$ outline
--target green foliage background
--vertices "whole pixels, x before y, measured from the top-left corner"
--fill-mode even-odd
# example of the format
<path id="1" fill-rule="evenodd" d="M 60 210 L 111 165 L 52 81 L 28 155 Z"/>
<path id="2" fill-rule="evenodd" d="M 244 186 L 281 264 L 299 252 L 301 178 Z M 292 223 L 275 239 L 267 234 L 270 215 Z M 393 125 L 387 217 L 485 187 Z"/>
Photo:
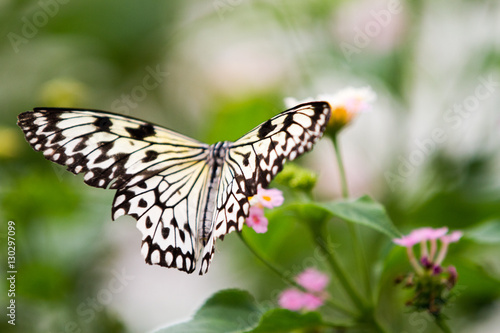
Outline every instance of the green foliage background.
<path id="1" fill-rule="evenodd" d="M 333 92 L 347 86 L 371 85 L 379 97 L 372 113 L 361 115 L 341 136 L 348 176 L 357 195 L 368 193 L 384 204 L 395 225 L 404 232 L 420 226 L 446 226 L 467 231 L 465 239 L 451 248 L 447 261 L 456 265 L 459 273 L 456 301 L 446 313 L 457 331 L 477 331 L 497 316 L 500 289 L 499 224 L 500 215 L 499 86 L 492 85 L 492 91 L 474 107 L 461 112 L 451 111 L 456 104 L 463 105 L 484 80 L 500 81 L 499 25 L 500 5 L 497 1 L 381 1 L 375 6 L 370 1 L 201 0 L 177 1 L 73 1 L 69 0 L 0 1 L 0 155 L 1 272 L 6 271 L 7 220 L 16 222 L 16 261 L 18 272 L 16 283 L 17 326 L 11 327 L 2 313 L 1 332 L 124 332 L 151 330 L 160 325 L 187 318 L 214 290 L 236 286 L 249 289 L 260 303 L 272 306 L 284 284 L 263 266 L 231 234 L 219 247 L 208 283 L 167 269 L 159 270 L 142 264 L 139 252 L 139 236 L 130 220 L 117 221 L 109 228 L 112 192 L 86 187 L 82 181 L 33 152 L 16 126 L 16 115 L 37 106 L 85 107 L 120 112 L 161 124 L 202 141 L 234 140 L 261 122 L 284 109 L 283 98 L 290 95 L 299 98 Z M 432 332 L 437 329 L 424 314 L 408 314 L 403 306 L 407 295 L 392 283 L 396 276 L 409 270 L 404 251 L 393 247 L 387 237 L 368 229 L 362 229 L 363 242 L 380 288 L 379 318 L 393 331 Z M 278 263 L 292 275 L 312 264 L 323 265 L 314 258 L 314 245 L 303 222 L 278 211 L 269 213 L 270 231 L 262 236 L 245 229 L 245 235 L 271 260 Z M 150 275 L 161 276 L 162 284 L 153 284 L 147 297 L 136 297 L 133 285 L 127 285 L 107 304 L 98 304 L 92 316 L 76 311 L 112 282 L 114 270 L 134 270 L 118 251 L 125 247 L 110 236 L 121 224 L 134 237 L 128 246 L 137 256 L 130 259 L 144 266 L 133 273 L 139 284 L 150 285 Z M 335 220 L 328 229 L 342 259 L 358 284 L 345 224 Z M 367 28 L 381 10 L 386 10 L 394 2 L 402 8 L 364 44 L 356 32 Z M 327 161 L 329 146 L 321 143 L 317 148 L 326 157 L 308 157 L 300 161 L 323 174 L 335 174 L 335 160 Z M 123 98 L 143 86 L 147 74 L 158 69 L 164 74 L 159 85 L 127 104 Z M 338 182 L 332 181 L 315 194 L 320 200 L 338 199 Z M 434 129 L 442 129 L 448 139 L 433 144 L 428 154 L 417 142 L 431 138 Z M 7 303 L 7 283 L 2 278 L 0 299 L 3 310 Z M 188 306 L 193 310 L 173 318 L 169 314 Z M 175 294 L 175 288 L 194 289 L 193 293 Z M 333 281 L 330 294 L 342 301 Z M 408 161 L 419 152 L 425 157 L 412 164 Z M 206 291 L 201 295 L 194 286 L 207 283 Z M 149 313 L 158 313 L 154 322 L 144 322 Z M 170 298 L 161 298 L 155 291 L 172 292 Z M 284 188 L 288 202 L 297 194 Z M 346 44 L 357 50 L 346 54 Z"/>

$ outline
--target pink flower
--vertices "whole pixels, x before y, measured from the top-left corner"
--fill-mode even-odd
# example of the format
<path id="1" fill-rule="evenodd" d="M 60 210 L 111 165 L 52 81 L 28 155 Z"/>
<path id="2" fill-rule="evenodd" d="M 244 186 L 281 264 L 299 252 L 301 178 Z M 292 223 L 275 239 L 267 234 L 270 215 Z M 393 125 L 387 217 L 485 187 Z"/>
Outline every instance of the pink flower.
<path id="1" fill-rule="evenodd" d="M 293 311 L 298 311 L 302 310 L 311 311 L 315 310 L 324 304 L 324 299 L 319 296 L 310 293 L 306 293 L 293 288 L 291 289 L 286 289 L 280 294 L 278 302 L 281 307 Z"/>
<path id="2" fill-rule="evenodd" d="M 444 227 L 436 229 L 429 227 L 425 227 L 413 230 L 410 234 L 416 239 L 420 239 L 421 247 L 421 257 L 429 257 L 431 261 L 434 257 L 437 249 L 437 245 L 436 240 L 444 235 L 448 232 L 448 228 Z M 430 254 L 429 253 L 427 241 L 430 241 L 431 245 Z"/>
<path id="3" fill-rule="evenodd" d="M 410 235 L 416 239 L 419 239 L 419 241 L 424 241 L 429 240 L 436 239 L 444 235 L 448 232 L 448 228 L 444 227 L 437 229 L 432 228 L 428 227 L 424 227 L 422 228 L 416 229 L 411 232 Z"/>
<path id="4" fill-rule="evenodd" d="M 264 214 L 263 208 L 256 206 L 252 206 L 249 210 L 249 215 L 246 220 L 246 224 L 250 227 L 253 228 L 256 233 L 263 233 L 267 232 L 268 221 Z"/>
<path id="5" fill-rule="evenodd" d="M 446 243 L 452 243 L 456 242 L 462 237 L 463 233 L 460 231 L 453 231 L 452 233 L 448 235 L 444 235 L 440 236 L 440 238 L 441 242 Z"/>
<path id="6" fill-rule="evenodd" d="M 311 311 L 315 310 L 324 304 L 324 300 L 320 297 L 313 294 L 308 293 L 304 293 L 302 300 L 303 304 L 303 308 L 306 310 Z"/>
<path id="7" fill-rule="evenodd" d="M 436 260 L 436 265 L 440 265 L 443 261 L 446 256 L 449 244 L 452 243 L 456 242 L 462 237 L 463 233 L 460 231 L 453 231 L 451 234 L 447 235 L 443 235 L 443 236 L 439 238 L 442 242 L 440 250 L 438 256 Z"/>
<path id="8" fill-rule="evenodd" d="M 455 231 L 447 235 L 448 228 L 444 227 L 436 229 L 428 227 L 423 227 L 412 231 L 409 235 L 394 239 L 393 242 L 401 246 L 406 247 L 409 260 L 417 273 L 420 275 L 431 268 L 434 274 L 439 274 L 443 271 L 440 266 L 446 255 L 449 243 L 457 242 L 462 236 L 462 232 L 458 231 Z M 413 252 L 413 246 L 418 243 L 420 243 L 420 264 L 418 263 Z M 441 241 L 441 246 L 439 250 L 439 254 L 436 256 L 438 248 L 437 238 Z M 428 249 L 428 243 L 430 243 L 430 253 Z"/>
<path id="9" fill-rule="evenodd" d="M 311 292 L 319 292 L 323 291 L 329 282 L 329 277 L 325 274 L 322 273 L 317 270 L 312 268 L 308 268 L 297 276 L 295 279 L 297 283 L 304 287 L 306 289 Z"/>
<path id="10" fill-rule="evenodd" d="M 252 205 L 260 205 L 266 208 L 274 208 L 279 206 L 283 204 L 284 198 L 281 191 L 277 189 L 265 189 L 259 186 L 256 195 L 251 198 L 250 201 Z"/>
<path id="11" fill-rule="evenodd" d="M 257 194 L 253 197 L 249 197 L 249 201 L 251 206 L 249 210 L 249 215 L 246 220 L 246 224 L 254 229 L 255 232 L 259 233 L 263 233 L 267 232 L 268 221 L 264 214 L 264 208 L 273 208 L 281 205 L 284 201 L 284 199 L 281 191 L 277 189 L 264 189 L 259 186 L 257 190 Z"/>
<path id="12" fill-rule="evenodd" d="M 294 311 L 304 310 L 309 311 L 314 310 L 323 305 L 327 295 L 324 289 L 325 289 L 329 281 L 328 276 L 312 268 L 308 268 L 297 276 L 295 279 L 299 284 L 307 290 L 307 293 L 293 288 L 284 290 L 279 297 L 279 305 L 284 308 Z"/>
<path id="13" fill-rule="evenodd" d="M 403 236 L 400 238 L 393 239 L 393 242 L 397 244 L 398 245 L 409 248 L 413 247 L 416 244 L 420 242 L 420 238 L 415 236 L 411 234 L 407 236 Z"/>
<path id="14" fill-rule="evenodd" d="M 453 288 L 457 281 L 458 276 L 455 267 L 450 266 L 445 270 L 441 264 L 445 257 L 450 243 L 457 242 L 462 236 L 462 232 L 458 231 L 454 231 L 448 234 L 448 228 L 444 227 L 435 229 L 428 227 L 412 230 L 409 235 L 393 240 L 396 244 L 406 247 L 408 258 L 415 270 L 416 274 L 412 273 L 408 274 L 408 281 L 406 287 L 414 288 L 415 292 L 414 296 L 407 304 L 411 305 L 416 309 L 427 309 L 431 314 L 436 315 L 440 313 L 442 307 L 446 302 L 446 298 L 443 293 Z M 416 260 L 413 250 L 413 246 L 420 243 L 420 261 Z M 438 238 L 440 241 L 438 250 Z M 428 247 L 430 243 L 430 252 Z"/>
<path id="15" fill-rule="evenodd" d="M 305 302 L 304 301 L 304 293 L 296 289 L 286 289 L 280 294 L 278 302 L 280 306 L 280 307 L 293 311 L 297 311 L 301 310 L 304 306 Z"/>

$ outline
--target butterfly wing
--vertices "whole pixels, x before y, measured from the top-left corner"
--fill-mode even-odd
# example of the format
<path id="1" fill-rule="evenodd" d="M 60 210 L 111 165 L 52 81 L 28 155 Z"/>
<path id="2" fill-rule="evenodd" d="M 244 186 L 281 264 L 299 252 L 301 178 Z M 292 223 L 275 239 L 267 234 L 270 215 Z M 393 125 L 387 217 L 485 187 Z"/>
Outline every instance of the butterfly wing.
<path id="1" fill-rule="evenodd" d="M 293 160 L 302 154 L 312 149 L 313 145 L 321 138 L 328 122 L 331 111 L 329 104 L 325 102 L 312 102 L 299 105 L 281 113 L 258 126 L 235 142 L 232 148 L 228 150 L 227 163 L 234 174 L 242 192 L 248 196 L 256 195 L 258 185 L 265 189 L 277 173 L 281 171 L 286 160 Z"/>
<path id="2" fill-rule="evenodd" d="M 329 119 L 331 111 L 329 104 L 325 102 L 313 102 L 299 105 L 283 112 L 261 124 L 232 144 L 227 151 L 224 165 L 222 169 L 214 217 L 213 243 L 217 239 L 235 230 L 241 230 L 244 222 L 249 214 L 250 205 L 247 198 L 256 194 L 259 186 L 265 188 L 282 168 L 286 160 L 291 160 L 312 149 L 313 144 L 321 138 Z M 202 264 L 200 273 L 207 269 L 214 252 L 207 246 L 201 256 Z"/>
<path id="3" fill-rule="evenodd" d="M 95 110 L 44 108 L 37 108 L 30 112 L 19 114 L 18 124 L 24 132 L 27 140 L 34 149 L 43 152 L 45 157 L 54 162 L 67 166 L 68 170 L 76 174 L 83 173 L 85 183 L 95 187 L 117 189 L 113 205 L 113 218 L 128 214 L 137 219 L 137 226 L 143 235 L 142 253 L 148 263 L 177 268 L 190 273 L 194 270 L 199 251 L 197 235 L 197 213 L 204 203 L 204 191 L 210 167 L 206 163 L 208 146 L 197 141 L 156 125 L 132 118 Z"/>

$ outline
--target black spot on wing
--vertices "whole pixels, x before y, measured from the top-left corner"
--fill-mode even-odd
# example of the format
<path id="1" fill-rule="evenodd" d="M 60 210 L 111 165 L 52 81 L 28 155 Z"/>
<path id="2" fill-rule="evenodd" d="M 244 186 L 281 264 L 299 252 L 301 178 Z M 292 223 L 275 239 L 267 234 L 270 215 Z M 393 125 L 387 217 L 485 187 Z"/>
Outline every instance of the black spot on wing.
<path id="1" fill-rule="evenodd" d="M 249 158 L 251 153 L 249 152 L 245 154 L 241 154 L 243 158 L 243 164 L 245 167 L 249 165 Z"/>
<path id="2" fill-rule="evenodd" d="M 93 124 L 97 127 L 97 129 L 102 131 L 109 132 L 112 125 L 112 122 L 109 117 L 104 116 L 102 117 L 98 116 L 94 122 Z"/>
<path id="3" fill-rule="evenodd" d="M 276 125 L 273 125 L 271 121 L 272 120 L 269 120 L 264 123 L 263 123 L 259 129 L 258 134 L 257 134 L 259 139 L 265 138 L 266 136 L 276 128 Z"/>
<path id="4" fill-rule="evenodd" d="M 170 229 L 165 227 L 164 226 L 161 230 L 163 238 L 166 239 L 167 239 L 170 232 Z"/>
<path id="5" fill-rule="evenodd" d="M 147 216 L 146 219 L 146 226 L 148 229 L 152 227 L 153 225 L 153 224 L 149 216 Z M 165 236 L 164 238 L 166 238 Z"/>
<path id="6" fill-rule="evenodd" d="M 150 124 L 145 124 L 147 125 L 141 125 L 137 128 L 125 127 L 126 131 L 130 134 L 133 139 L 142 140 L 147 137 L 152 136 L 156 134 L 154 127 Z"/>
<path id="7" fill-rule="evenodd" d="M 159 155 L 158 152 L 151 150 L 149 150 L 145 152 L 146 156 L 141 160 L 146 163 L 146 162 L 150 162 L 155 160 L 158 156 Z"/>

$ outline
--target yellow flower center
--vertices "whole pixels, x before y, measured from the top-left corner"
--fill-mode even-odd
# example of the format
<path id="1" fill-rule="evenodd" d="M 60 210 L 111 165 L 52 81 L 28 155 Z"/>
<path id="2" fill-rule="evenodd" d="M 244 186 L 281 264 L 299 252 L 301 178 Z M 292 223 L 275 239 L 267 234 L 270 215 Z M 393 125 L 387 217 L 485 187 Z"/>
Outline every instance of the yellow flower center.
<path id="1" fill-rule="evenodd" d="M 353 115 L 353 113 L 348 111 L 344 106 L 339 106 L 332 110 L 332 112 L 331 117 L 329 121 L 329 124 L 337 127 L 341 127 L 349 123 Z"/>

